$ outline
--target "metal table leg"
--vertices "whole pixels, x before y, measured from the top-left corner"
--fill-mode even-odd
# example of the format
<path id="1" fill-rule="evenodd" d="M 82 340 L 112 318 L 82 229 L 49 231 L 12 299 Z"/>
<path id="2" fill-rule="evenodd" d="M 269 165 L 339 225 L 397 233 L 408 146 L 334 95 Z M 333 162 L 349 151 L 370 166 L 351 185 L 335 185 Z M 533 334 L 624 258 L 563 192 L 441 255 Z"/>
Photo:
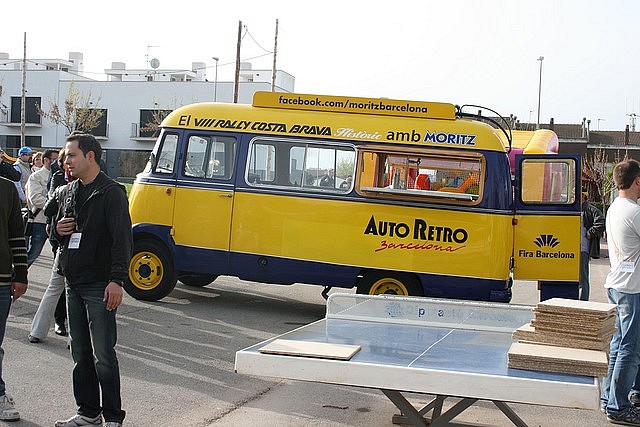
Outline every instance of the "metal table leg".
<path id="1" fill-rule="evenodd" d="M 399 410 L 403 413 L 406 420 L 415 426 L 420 427 L 425 427 L 430 426 L 428 422 L 416 409 L 413 405 L 411 405 L 401 393 L 395 390 L 381 389 L 381 390 L 394 404 Z"/>
<path id="2" fill-rule="evenodd" d="M 480 399 L 474 398 L 463 398 L 445 412 L 442 411 L 444 401 L 448 396 L 438 395 L 426 405 L 418 411 L 399 391 L 384 389 L 380 389 L 394 404 L 403 414 L 393 416 L 392 421 L 395 424 L 408 424 L 421 427 L 426 426 L 436 427 L 441 426 L 467 426 L 476 424 L 456 423 L 451 421 Z M 499 410 L 517 427 L 529 427 L 505 402 L 491 400 Z M 431 419 L 423 417 L 431 410 L 433 410 Z"/>
<path id="3" fill-rule="evenodd" d="M 527 425 L 505 402 L 499 401 L 492 401 L 513 423 L 515 425 L 519 427 L 527 427 Z"/>

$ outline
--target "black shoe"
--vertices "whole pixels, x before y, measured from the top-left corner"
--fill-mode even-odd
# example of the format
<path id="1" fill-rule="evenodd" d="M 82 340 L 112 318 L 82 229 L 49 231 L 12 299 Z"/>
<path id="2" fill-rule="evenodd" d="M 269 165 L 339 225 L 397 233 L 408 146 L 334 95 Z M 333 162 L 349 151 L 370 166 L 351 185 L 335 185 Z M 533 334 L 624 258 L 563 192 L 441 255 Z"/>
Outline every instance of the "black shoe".
<path id="1" fill-rule="evenodd" d="M 67 332 L 66 328 L 64 324 L 60 324 L 56 323 L 54 329 L 55 334 L 56 334 L 60 336 L 67 336 Z"/>
<path id="2" fill-rule="evenodd" d="M 607 419 L 610 423 L 624 425 L 636 426 L 640 426 L 640 413 L 638 413 L 636 409 L 632 407 L 624 414 L 616 415 L 607 414 Z"/>
<path id="3" fill-rule="evenodd" d="M 38 338 L 34 336 L 30 335 L 28 335 L 28 341 L 31 343 L 41 343 L 41 339 Z"/>
<path id="4" fill-rule="evenodd" d="M 628 397 L 630 402 L 633 406 L 637 408 L 640 407 L 640 393 L 635 392 L 631 392 Z"/>

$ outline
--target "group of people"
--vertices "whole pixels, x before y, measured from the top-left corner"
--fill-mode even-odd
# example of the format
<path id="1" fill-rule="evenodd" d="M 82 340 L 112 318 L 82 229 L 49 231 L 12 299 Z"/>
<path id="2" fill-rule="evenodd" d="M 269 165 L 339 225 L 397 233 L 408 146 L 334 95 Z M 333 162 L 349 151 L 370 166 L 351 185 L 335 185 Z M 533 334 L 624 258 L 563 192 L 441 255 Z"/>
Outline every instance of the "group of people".
<path id="1" fill-rule="evenodd" d="M 53 322 L 53 311 L 65 289 L 70 349 L 73 361 L 72 382 L 77 411 L 71 418 L 54 422 L 56 427 L 71 427 L 101 425 L 108 427 L 121 427 L 125 416 L 121 403 L 119 366 L 115 348 L 117 338 L 116 325 L 116 310 L 123 298 L 122 286 L 127 277 L 132 247 L 131 220 L 129 215 L 126 189 L 101 171 L 101 146 L 91 134 L 73 132 L 67 139 L 64 149 L 60 153 L 47 149 L 39 156 L 42 162 L 41 169 L 32 170 L 33 153 L 27 146 L 20 149 L 13 173 L 0 156 L 0 346 L 4 337 L 10 305 L 26 292 L 28 268 L 38 256 L 47 238 L 51 239 L 54 256 L 51 278 L 35 317 L 28 338 L 31 343 L 41 343 Z M 2 378 L 2 358 L 5 352 L 0 348 L 0 420 L 19 420 L 20 416 Z M 34 225 L 29 244 L 25 238 L 21 208 L 26 206 L 34 217 Z M 63 321 L 56 321 L 56 333 L 66 335 Z M 58 157 L 59 170 L 52 172 L 51 167 Z"/>

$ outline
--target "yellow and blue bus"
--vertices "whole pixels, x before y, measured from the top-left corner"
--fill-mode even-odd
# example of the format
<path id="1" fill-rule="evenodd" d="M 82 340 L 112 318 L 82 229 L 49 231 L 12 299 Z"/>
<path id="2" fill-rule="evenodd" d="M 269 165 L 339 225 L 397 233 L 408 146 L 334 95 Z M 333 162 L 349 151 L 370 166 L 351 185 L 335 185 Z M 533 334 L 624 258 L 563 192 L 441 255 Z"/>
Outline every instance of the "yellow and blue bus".
<path id="1" fill-rule="evenodd" d="M 191 286 L 205 286 L 222 274 L 256 282 L 280 284 L 306 283 L 332 287 L 356 288 L 358 293 L 412 295 L 509 302 L 514 279 L 538 280 L 551 293 L 577 294 L 580 233 L 579 158 L 557 155 L 557 137 L 550 131 L 505 133 L 451 104 L 379 99 L 259 92 L 251 105 L 202 103 L 181 107 L 167 116 L 145 170 L 137 176 L 129 197 L 133 223 L 134 251 L 125 288 L 132 297 L 157 301 L 172 292 L 178 280 Z"/>

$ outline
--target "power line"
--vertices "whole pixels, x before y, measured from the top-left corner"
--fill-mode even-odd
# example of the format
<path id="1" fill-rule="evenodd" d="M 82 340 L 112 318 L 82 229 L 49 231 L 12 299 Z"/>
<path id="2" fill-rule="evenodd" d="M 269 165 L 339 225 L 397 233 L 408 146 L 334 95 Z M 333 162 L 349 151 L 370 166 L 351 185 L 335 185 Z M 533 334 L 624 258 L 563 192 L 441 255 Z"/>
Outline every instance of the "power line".
<path id="1" fill-rule="evenodd" d="M 267 49 L 266 49 L 259 44 L 252 35 L 249 31 L 247 26 L 245 25 L 246 32 L 245 34 L 249 35 L 249 36 L 253 41 L 256 45 L 264 51 L 269 53 L 273 53 L 274 52 Z"/>

